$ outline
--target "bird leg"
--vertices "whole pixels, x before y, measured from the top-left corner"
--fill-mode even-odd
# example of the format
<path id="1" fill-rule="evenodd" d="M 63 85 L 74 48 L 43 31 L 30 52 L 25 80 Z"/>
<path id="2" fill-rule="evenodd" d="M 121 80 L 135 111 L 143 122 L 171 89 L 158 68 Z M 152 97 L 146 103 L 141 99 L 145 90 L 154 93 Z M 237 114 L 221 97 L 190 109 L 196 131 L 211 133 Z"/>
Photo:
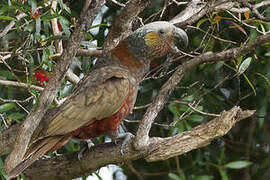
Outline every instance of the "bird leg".
<path id="1" fill-rule="evenodd" d="M 81 160 L 83 156 L 83 154 L 86 150 L 92 148 L 90 147 L 94 146 L 94 143 L 89 139 L 86 140 L 87 144 L 87 148 L 85 145 L 79 152 L 78 155 L 78 159 Z"/>
<path id="2" fill-rule="evenodd" d="M 132 133 L 126 132 L 119 134 L 118 130 L 116 131 L 108 131 L 107 134 L 112 140 L 112 142 L 113 142 L 117 145 L 118 142 L 116 142 L 120 140 L 118 139 L 123 139 L 122 146 L 121 144 L 120 152 L 123 157 L 124 153 L 124 150 L 127 143 L 130 139 L 134 137 L 134 135 Z"/>

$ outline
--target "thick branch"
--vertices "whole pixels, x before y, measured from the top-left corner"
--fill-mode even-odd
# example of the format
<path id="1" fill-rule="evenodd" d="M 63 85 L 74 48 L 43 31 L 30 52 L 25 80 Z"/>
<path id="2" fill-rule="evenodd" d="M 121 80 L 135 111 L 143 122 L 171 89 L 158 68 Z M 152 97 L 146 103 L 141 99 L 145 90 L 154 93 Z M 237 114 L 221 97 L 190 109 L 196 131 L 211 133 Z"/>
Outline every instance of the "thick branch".
<path id="1" fill-rule="evenodd" d="M 163 107 L 165 103 L 166 99 L 182 79 L 185 73 L 192 68 L 200 64 L 210 62 L 223 60 L 224 61 L 230 60 L 246 54 L 257 46 L 270 41 L 270 33 L 265 35 L 261 36 L 250 42 L 242 46 L 243 47 L 234 48 L 224 51 L 217 53 L 208 52 L 201 55 L 190 60 L 185 62 L 180 66 L 177 69 L 167 82 L 164 84 L 158 94 L 153 101 L 151 105 L 147 110 L 142 119 L 139 126 L 137 133 L 135 144 L 136 149 L 142 149 L 148 146 L 149 142 L 149 137 L 148 135 L 153 122 L 158 113 L 160 112 Z"/>
<path id="2" fill-rule="evenodd" d="M 7 154 L 12 151 L 13 147 L 15 142 L 16 134 L 18 131 L 20 124 L 16 124 L 10 127 L 6 130 L 0 133 L 0 155 Z"/>
<path id="3" fill-rule="evenodd" d="M 86 30 L 92 23 L 92 22 L 99 11 L 102 4 L 104 4 L 104 0 L 97 1 L 93 0 L 91 1 L 86 1 L 85 8 L 80 17 L 81 21 L 79 22 L 78 26 L 72 34 L 70 38 L 67 43 L 67 48 L 65 48 L 63 52 L 55 69 L 54 74 L 50 79 L 46 87 L 40 96 L 40 100 L 39 107 L 35 110 L 31 111 L 28 116 L 22 124 L 18 131 L 18 135 L 16 139 L 13 150 L 6 160 L 4 167 L 7 173 L 20 162 L 25 152 L 31 136 L 38 125 L 55 96 L 68 69 L 68 68 L 76 54 L 77 50 L 80 46 L 80 42 L 84 38 Z"/>
<path id="4" fill-rule="evenodd" d="M 255 110 L 251 110 L 241 111 L 240 107 L 234 106 L 231 110 L 222 112 L 220 117 L 218 117 L 205 124 L 200 125 L 190 131 L 187 131 L 172 137 L 164 138 L 156 138 L 157 144 L 155 141 L 151 142 L 150 146 L 152 146 L 151 150 L 153 151 L 146 157 L 147 161 L 156 161 L 165 160 L 172 157 L 181 155 L 194 149 L 198 149 L 207 145 L 213 140 L 218 137 L 220 137 L 228 133 L 229 130 L 240 120 L 249 117 L 255 113 Z"/>
<path id="5" fill-rule="evenodd" d="M 209 144 L 212 140 L 227 133 L 235 123 L 244 118 L 250 117 L 255 111 L 248 111 L 250 110 L 242 111 L 239 107 L 235 107 L 230 110 L 222 112 L 221 116 L 213 120 L 206 124 L 198 126 L 191 131 L 187 131 L 169 138 L 150 138 L 150 145 L 144 150 L 138 151 L 134 150 L 131 140 L 126 146 L 124 155 L 120 154 L 121 143 L 116 144 L 112 143 L 108 143 L 92 147 L 92 148 L 84 153 L 83 157 L 79 162 L 77 153 L 73 153 L 37 161 L 26 170 L 24 174 L 30 179 L 38 179 L 43 180 L 50 178 L 51 180 L 62 179 L 69 179 L 82 176 L 90 173 L 108 164 L 119 164 L 126 161 L 138 159 L 144 157 L 149 161 L 163 160 L 174 156 L 179 155 Z"/>

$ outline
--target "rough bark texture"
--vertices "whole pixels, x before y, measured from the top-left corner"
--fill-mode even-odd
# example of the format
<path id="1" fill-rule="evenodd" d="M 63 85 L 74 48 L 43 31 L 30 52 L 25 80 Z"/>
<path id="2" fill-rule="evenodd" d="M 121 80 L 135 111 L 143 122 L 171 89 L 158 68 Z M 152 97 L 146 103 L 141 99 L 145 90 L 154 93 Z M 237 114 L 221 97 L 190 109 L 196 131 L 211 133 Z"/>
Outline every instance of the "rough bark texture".
<path id="1" fill-rule="evenodd" d="M 75 177 L 79 177 L 87 173 L 93 172 L 104 165 L 125 163 L 125 161 L 134 160 L 141 158 L 145 158 L 149 161 L 155 161 L 164 160 L 174 156 L 180 155 L 187 152 L 207 145 L 214 139 L 224 135 L 240 120 L 249 117 L 255 113 L 255 111 L 247 110 L 243 111 L 240 107 L 235 106 L 231 110 L 222 112 L 220 117 L 216 118 L 205 124 L 198 126 L 190 131 L 187 131 L 171 137 L 165 138 L 159 138 L 155 137 L 149 139 L 149 146 L 143 150 L 139 151 L 135 150 L 133 146 L 134 138 L 129 141 L 126 146 L 124 155 L 120 154 L 121 143 L 116 144 L 112 143 L 108 143 L 95 146 L 85 152 L 81 160 L 79 162 L 77 152 L 60 156 L 56 156 L 48 159 L 39 160 L 29 167 L 24 173 L 27 178 L 45 180 L 49 177 L 51 180 L 62 179 L 70 179 Z"/>

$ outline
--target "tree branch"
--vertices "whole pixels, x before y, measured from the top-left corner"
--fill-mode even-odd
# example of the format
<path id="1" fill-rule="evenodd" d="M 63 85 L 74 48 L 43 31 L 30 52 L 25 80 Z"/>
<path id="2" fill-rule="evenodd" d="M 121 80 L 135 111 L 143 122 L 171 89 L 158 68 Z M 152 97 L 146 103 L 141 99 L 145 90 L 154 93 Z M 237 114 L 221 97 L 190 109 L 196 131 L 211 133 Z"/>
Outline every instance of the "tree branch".
<path id="1" fill-rule="evenodd" d="M 242 111 L 240 107 L 235 106 L 231 110 L 227 111 L 223 111 L 220 116 L 212 120 L 206 124 L 200 125 L 194 128 L 190 131 L 187 131 L 172 137 L 164 138 L 150 138 L 152 139 L 156 139 L 157 143 L 154 141 L 150 143 L 151 149 L 151 153 L 146 158 L 147 161 L 156 161 L 165 160 L 172 157 L 181 155 L 194 149 L 198 149 L 207 145 L 213 140 L 218 137 L 222 136 L 228 133 L 228 132 L 236 123 L 242 119 L 252 116 L 255 112 L 255 110 L 248 110 Z"/>
<path id="2" fill-rule="evenodd" d="M 82 49 L 78 49 L 76 56 L 98 56 L 102 54 L 102 50 L 92 50 Z"/>
<path id="3" fill-rule="evenodd" d="M 10 86 L 14 86 L 28 88 L 32 88 L 38 91 L 43 91 L 44 88 L 43 88 L 39 86 L 26 84 L 27 83 L 15 82 L 17 81 L 4 80 L 0 79 L 0 83 L 1 85 Z"/>
<path id="4" fill-rule="evenodd" d="M 265 43 L 270 41 L 270 34 L 266 34 L 256 38 L 256 39 L 246 44 L 241 47 L 228 49 L 228 50 L 217 53 L 209 52 L 203 54 L 190 60 L 185 62 L 177 68 L 177 69 L 169 79 L 162 87 L 158 94 L 155 98 L 152 103 L 148 108 L 141 121 L 137 132 L 135 144 L 134 144 L 136 149 L 142 149 L 146 148 L 149 144 L 149 132 L 153 122 L 155 118 L 164 106 L 166 99 L 175 88 L 182 79 L 185 73 L 192 68 L 200 64 L 216 61 L 222 61 L 220 60 L 227 61 L 233 59 L 246 54 L 257 46 Z"/>
<path id="5" fill-rule="evenodd" d="M 245 0 L 237 0 L 239 1 L 246 7 L 248 7 L 257 18 L 264 21 L 269 22 L 270 20 L 270 18 L 269 17 L 265 17 L 261 14 L 260 14 L 258 10 L 257 11 L 258 6 L 252 5 L 248 2 Z M 263 4 L 265 7 L 265 5 L 270 4 L 270 1 L 265 1 L 260 4 Z"/>
<path id="6" fill-rule="evenodd" d="M 124 155 L 120 154 L 121 143 L 116 144 L 112 143 L 107 143 L 95 146 L 84 152 L 83 157 L 79 162 L 77 152 L 40 160 L 37 161 L 27 169 L 24 173 L 27 178 L 44 180 L 50 178 L 51 180 L 64 179 L 69 179 L 85 175 L 95 171 L 101 167 L 110 164 L 117 164 L 132 160 L 135 160 L 141 158 L 145 158 L 150 161 L 164 160 L 174 156 L 179 155 L 209 144 L 212 140 L 225 134 L 232 128 L 234 124 L 240 120 L 251 116 L 255 111 L 246 110 L 242 111 L 239 107 L 235 107 L 230 110 L 222 112 L 220 117 L 214 119 L 206 124 L 200 125 L 189 131 L 184 132 L 175 136 L 166 138 L 150 138 L 150 145 L 144 150 L 137 151 L 133 149 L 132 143 L 134 139 L 128 142 L 127 146 L 126 146 Z"/>
<path id="7" fill-rule="evenodd" d="M 48 108 L 55 96 L 68 69 L 68 68 L 76 54 L 77 50 L 80 46 L 80 42 L 84 38 L 86 30 L 92 23 L 99 11 L 102 4 L 104 4 L 104 0 L 97 1 L 95 0 L 85 2 L 85 7 L 80 17 L 81 21 L 79 23 L 77 28 L 75 29 L 67 43 L 67 48 L 65 48 L 54 71 L 54 76 L 52 76 L 43 92 L 41 93 L 40 98 L 39 107 L 35 110 L 33 109 L 19 128 L 13 150 L 6 160 L 3 168 L 7 173 L 18 164 L 21 160 L 25 152 L 30 140 L 31 136 L 41 120 Z"/>

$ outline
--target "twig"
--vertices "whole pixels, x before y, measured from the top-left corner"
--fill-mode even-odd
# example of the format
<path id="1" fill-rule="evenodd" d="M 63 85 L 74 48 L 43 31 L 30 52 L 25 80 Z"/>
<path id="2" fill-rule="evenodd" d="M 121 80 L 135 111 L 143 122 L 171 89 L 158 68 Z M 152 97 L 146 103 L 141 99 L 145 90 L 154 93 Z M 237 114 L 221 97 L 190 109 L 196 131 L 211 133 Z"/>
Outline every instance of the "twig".
<path id="1" fill-rule="evenodd" d="M 210 34 L 207 32 L 198 27 L 192 26 L 190 25 L 186 26 L 189 28 L 196 29 L 214 38 L 215 39 L 225 42 L 235 44 L 237 44 L 237 42 L 232 41 L 224 39 L 221 38 L 212 34 Z"/>
<path id="2" fill-rule="evenodd" d="M 216 114 L 204 112 L 200 110 L 199 110 L 192 106 L 193 105 L 189 103 L 188 106 L 194 111 L 204 115 L 218 117 L 220 116 L 220 114 Z"/>
<path id="3" fill-rule="evenodd" d="M 122 7 L 125 7 L 125 4 L 121 3 L 116 0 L 111 0 L 112 2 Z"/>
<path id="4" fill-rule="evenodd" d="M 130 161 L 126 162 L 126 164 L 131 171 L 132 172 L 136 175 L 139 180 L 144 180 L 143 176 L 139 173 L 141 172 L 139 172 L 135 169 Z"/>
<path id="5" fill-rule="evenodd" d="M 0 79 L 0 84 L 8 86 L 14 86 L 28 88 L 32 88 L 38 91 L 43 91 L 44 88 L 40 87 L 41 86 L 31 85 L 24 83 L 14 81 L 4 80 Z"/>
<path id="6" fill-rule="evenodd" d="M 0 112 L 0 117 L 1 117 L 3 124 L 4 122 L 5 128 L 6 128 L 10 127 L 9 126 L 4 117 Z"/>
<path id="7" fill-rule="evenodd" d="M 3 103 L 10 102 L 19 103 L 23 103 L 28 101 L 34 98 L 34 96 L 31 96 L 23 100 L 7 99 L 4 99 L 0 97 L 0 101 L 5 102 Z"/>
<path id="8" fill-rule="evenodd" d="M 69 70 L 68 70 L 66 74 L 66 78 L 72 83 L 75 84 L 79 84 L 77 83 L 81 80 L 80 79 L 77 75 L 73 73 Z"/>
<path id="9" fill-rule="evenodd" d="M 150 106 L 152 103 L 149 103 L 149 104 L 138 106 L 136 106 L 133 108 L 134 110 L 143 109 Z"/>
<path id="10" fill-rule="evenodd" d="M 0 38 L 4 37 L 13 27 L 15 25 L 15 21 L 11 21 L 0 34 Z M 27 14 L 23 13 L 20 14 L 16 16 L 16 19 L 19 20 L 22 18 L 27 16 Z"/>
<path id="11" fill-rule="evenodd" d="M 4 37 L 13 27 L 15 25 L 15 21 L 11 21 L 4 29 L 0 34 L 0 38 Z M 18 20 L 19 20 L 27 16 L 27 14 L 23 13 L 22 13 L 16 16 L 17 21 Z M 50 5 L 50 2 L 48 2 L 45 4 L 46 6 Z M 36 10 L 43 8 L 40 6 L 36 8 L 38 9 Z"/>
<path id="12" fill-rule="evenodd" d="M 82 49 L 78 49 L 76 56 L 98 56 L 102 54 L 102 50 L 92 50 Z"/>
<path id="13" fill-rule="evenodd" d="M 239 1 L 245 6 L 249 8 L 258 19 L 268 22 L 270 22 L 270 18 L 269 17 L 265 17 L 261 14 L 259 12 L 255 6 L 250 4 L 250 3 L 245 0 L 237 0 Z M 261 5 L 263 3 L 265 7 L 266 4 L 270 4 L 270 2 L 268 1 L 263 1 L 262 3 L 261 1 Z"/>
<path id="14" fill-rule="evenodd" d="M 53 18 L 52 20 L 51 18 L 51 23 L 54 37 L 55 36 L 60 36 L 62 34 L 59 30 L 57 20 L 57 18 Z M 55 42 L 56 52 L 61 55 L 63 51 L 63 49 L 62 40 L 56 40 Z M 53 0 L 51 6 L 51 13 L 52 13 L 56 12 L 57 4 L 57 0 Z"/>

